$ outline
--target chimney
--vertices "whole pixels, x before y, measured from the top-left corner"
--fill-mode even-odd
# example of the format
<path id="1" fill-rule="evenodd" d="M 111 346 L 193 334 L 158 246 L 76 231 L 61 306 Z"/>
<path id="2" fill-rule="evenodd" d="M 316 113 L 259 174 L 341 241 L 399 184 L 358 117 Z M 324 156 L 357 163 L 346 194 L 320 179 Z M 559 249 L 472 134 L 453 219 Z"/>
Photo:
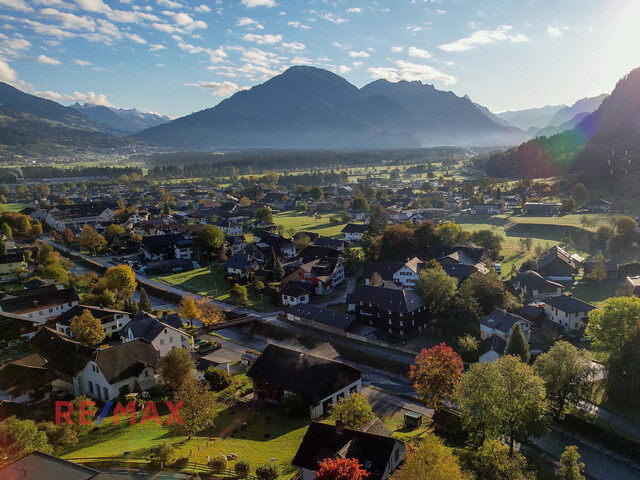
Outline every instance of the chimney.
<path id="1" fill-rule="evenodd" d="M 345 427 L 343 422 L 341 421 L 343 420 L 336 420 L 335 424 L 335 428 L 336 434 L 341 435 L 344 433 Z"/>

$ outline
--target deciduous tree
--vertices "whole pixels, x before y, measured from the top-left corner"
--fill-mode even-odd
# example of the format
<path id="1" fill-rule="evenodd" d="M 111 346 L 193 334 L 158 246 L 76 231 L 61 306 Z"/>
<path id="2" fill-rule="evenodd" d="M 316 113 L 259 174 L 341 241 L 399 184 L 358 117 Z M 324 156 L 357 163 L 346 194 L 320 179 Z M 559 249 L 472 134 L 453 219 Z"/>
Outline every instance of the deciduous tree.
<path id="1" fill-rule="evenodd" d="M 122 301 L 131 297 L 137 288 L 137 283 L 135 279 L 135 274 L 130 266 L 123 264 L 107 269 L 104 276 L 106 285 L 107 288 L 115 293 L 117 298 Z"/>
<path id="2" fill-rule="evenodd" d="M 555 477 L 558 480 L 585 480 L 584 472 L 585 464 L 580 462 L 580 455 L 576 446 L 567 446 L 565 449 L 558 462 L 556 462 Z"/>
<path id="3" fill-rule="evenodd" d="M 232 302 L 236 305 L 243 306 L 248 303 L 248 292 L 246 287 L 240 284 L 236 284 L 229 290 L 229 294 Z"/>
<path id="4" fill-rule="evenodd" d="M 200 431 L 210 426 L 218 414 L 220 407 L 217 401 L 216 395 L 210 391 L 209 383 L 201 383 L 194 379 L 190 378 L 183 381 L 178 389 L 174 392 L 174 402 L 184 402 L 180 411 L 180 416 L 183 421 L 183 425 L 175 424 L 174 428 L 180 433 L 185 435 L 190 439 Z"/>
<path id="5" fill-rule="evenodd" d="M 363 468 L 355 458 L 350 459 L 346 458 L 327 458 L 320 463 L 315 478 L 318 480 L 363 480 L 369 477 L 369 472 Z"/>
<path id="6" fill-rule="evenodd" d="M 84 225 L 78 237 L 77 241 L 80 248 L 91 252 L 95 255 L 97 251 L 101 251 L 106 245 L 106 239 L 101 235 L 92 227 L 88 225 Z"/>
<path id="7" fill-rule="evenodd" d="M 533 472 L 528 471 L 526 458 L 522 455 L 516 452 L 510 454 L 509 449 L 497 440 L 493 439 L 487 439 L 479 448 L 473 447 L 468 447 L 461 452 L 460 456 L 463 467 L 473 475 L 474 480 L 535 480 L 536 476 Z"/>
<path id="8" fill-rule="evenodd" d="M 222 309 L 220 308 L 207 298 L 201 297 L 196 303 L 197 311 L 198 309 L 199 318 L 203 325 L 208 329 L 224 320 L 224 315 Z"/>
<path id="9" fill-rule="evenodd" d="M 195 379 L 196 375 L 195 363 L 190 354 L 185 348 L 173 348 L 163 357 L 158 361 L 157 368 L 163 383 L 171 389 L 175 391 L 179 390 L 183 383 L 190 380 Z"/>
<path id="10" fill-rule="evenodd" d="M 265 206 L 266 207 L 261 207 L 256 210 L 255 216 L 256 220 L 260 222 L 273 223 L 273 216 L 272 212 L 270 208 Z"/>
<path id="11" fill-rule="evenodd" d="M 401 480 L 469 480 L 468 475 L 461 469 L 457 459 L 451 448 L 445 446 L 439 438 L 430 432 L 423 437 L 418 444 L 409 447 L 404 461 L 394 478 Z"/>
<path id="12" fill-rule="evenodd" d="M 447 313 L 451 307 L 451 303 L 456 292 L 457 284 L 456 280 L 450 276 L 442 269 L 431 268 L 421 270 L 417 290 L 428 305 L 430 310 L 434 316 L 439 317 Z"/>
<path id="13" fill-rule="evenodd" d="M 183 296 L 179 305 L 178 306 L 178 312 L 181 317 L 186 319 L 190 321 L 191 327 L 193 327 L 193 320 L 198 319 L 200 313 L 197 307 L 195 298 L 190 295 Z"/>
<path id="14" fill-rule="evenodd" d="M 202 251 L 206 259 L 211 259 L 215 254 L 219 253 L 222 248 L 224 240 L 224 234 L 218 227 L 211 225 L 206 225 L 198 231 L 195 236 L 195 243 Z"/>
<path id="15" fill-rule="evenodd" d="M 409 378 L 413 381 L 415 389 L 422 401 L 428 406 L 437 410 L 441 408 L 446 398 L 451 396 L 460 383 L 463 374 L 464 366 L 461 358 L 453 349 L 442 343 L 429 349 L 424 349 L 416 357 L 409 371 Z"/>
<path id="16" fill-rule="evenodd" d="M 375 418 L 375 417 L 367 399 L 364 395 L 357 393 L 353 393 L 347 398 L 340 398 L 337 404 L 332 404 L 330 408 L 331 414 L 342 421 L 347 428 L 359 429 Z"/>
<path id="17" fill-rule="evenodd" d="M 47 453 L 51 451 L 51 447 L 48 442 L 46 433 L 39 430 L 36 424 L 33 420 L 21 420 L 14 416 L 11 416 L 0 422 L 0 450 L 7 458 L 9 463 L 37 450 Z"/>
<path id="18" fill-rule="evenodd" d="M 618 297 L 607 299 L 599 308 L 590 312 L 589 319 L 585 333 L 593 338 L 593 347 L 610 352 L 617 351 L 621 349 L 626 340 L 632 332 L 640 327 L 639 323 L 640 315 L 640 298 L 634 297 Z"/>
<path id="19" fill-rule="evenodd" d="M 70 331 L 75 338 L 82 344 L 92 346 L 97 345 L 103 341 L 105 337 L 105 334 L 101 322 L 92 315 L 89 310 L 85 309 L 80 316 L 73 318 L 70 324 Z"/>

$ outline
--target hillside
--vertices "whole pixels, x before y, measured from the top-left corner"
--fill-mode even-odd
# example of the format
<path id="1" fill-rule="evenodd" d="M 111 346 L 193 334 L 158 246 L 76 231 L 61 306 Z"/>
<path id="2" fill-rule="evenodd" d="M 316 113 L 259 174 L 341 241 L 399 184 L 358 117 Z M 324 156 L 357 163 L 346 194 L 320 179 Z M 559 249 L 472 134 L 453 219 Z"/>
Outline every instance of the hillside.
<path id="1" fill-rule="evenodd" d="M 496 114 L 498 117 L 512 125 L 526 131 L 532 128 L 538 129 L 548 126 L 550 122 L 559 110 L 566 107 L 566 105 L 555 105 L 529 109 L 503 112 Z"/>
<path id="2" fill-rule="evenodd" d="M 524 133 L 514 128 L 498 125 L 479 111 L 471 101 L 417 82 L 399 82 L 395 84 L 383 81 L 377 81 L 359 89 L 341 77 L 325 70 L 306 66 L 296 66 L 250 90 L 238 92 L 216 106 L 140 132 L 136 136 L 148 141 L 177 148 L 219 149 L 260 148 L 389 148 L 413 147 L 448 144 L 475 145 L 514 144 L 526 137 Z"/>
<path id="3" fill-rule="evenodd" d="M 482 161 L 489 174 L 503 177 L 505 172 L 510 172 L 510 176 L 549 176 L 567 171 L 571 172 L 590 171 L 595 179 L 599 174 L 610 174 L 611 168 L 635 168 L 629 161 L 623 166 L 607 163 L 612 151 L 629 152 L 629 158 L 637 158 L 640 151 L 640 69 L 636 69 L 619 81 L 610 96 L 604 99 L 597 110 L 584 118 L 572 129 L 549 137 L 543 136 L 524 143 L 517 147 L 490 157 Z"/>

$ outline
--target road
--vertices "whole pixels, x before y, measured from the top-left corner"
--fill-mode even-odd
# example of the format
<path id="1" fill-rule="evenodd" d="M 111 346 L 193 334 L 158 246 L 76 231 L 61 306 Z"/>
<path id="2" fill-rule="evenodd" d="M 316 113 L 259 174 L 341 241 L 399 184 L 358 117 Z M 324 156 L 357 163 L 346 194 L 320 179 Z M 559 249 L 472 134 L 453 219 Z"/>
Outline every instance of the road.
<path id="1" fill-rule="evenodd" d="M 582 400 L 579 404 L 580 409 L 587 413 L 595 416 L 635 437 L 640 438 L 640 425 L 629 420 L 592 403 Z"/>

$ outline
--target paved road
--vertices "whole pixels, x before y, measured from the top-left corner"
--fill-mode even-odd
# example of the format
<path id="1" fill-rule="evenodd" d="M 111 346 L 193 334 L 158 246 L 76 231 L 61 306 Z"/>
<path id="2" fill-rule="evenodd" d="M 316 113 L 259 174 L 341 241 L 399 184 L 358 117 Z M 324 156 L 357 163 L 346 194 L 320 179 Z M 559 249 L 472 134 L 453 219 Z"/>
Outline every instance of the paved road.
<path id="1" fill-rule="evenodd" d="M 608 423 L 640 439 L 640 425 L 629 420 L 590 402 L 582 401 L 579 404 L 580 409 L 587 413 L 594 415 Z"/>
<path id="2" fill-rule="evenodd" d="M 367 398 L 376 415 L 380 417 L 392 416 L 398 413 L 402 413 L 410 411 L 422 414 L 429 417 L 433 416 L 434 410 L 426 407 L 418 402 L 411 401 L 371 387 L 365 387 L 362 392 Z"/>

